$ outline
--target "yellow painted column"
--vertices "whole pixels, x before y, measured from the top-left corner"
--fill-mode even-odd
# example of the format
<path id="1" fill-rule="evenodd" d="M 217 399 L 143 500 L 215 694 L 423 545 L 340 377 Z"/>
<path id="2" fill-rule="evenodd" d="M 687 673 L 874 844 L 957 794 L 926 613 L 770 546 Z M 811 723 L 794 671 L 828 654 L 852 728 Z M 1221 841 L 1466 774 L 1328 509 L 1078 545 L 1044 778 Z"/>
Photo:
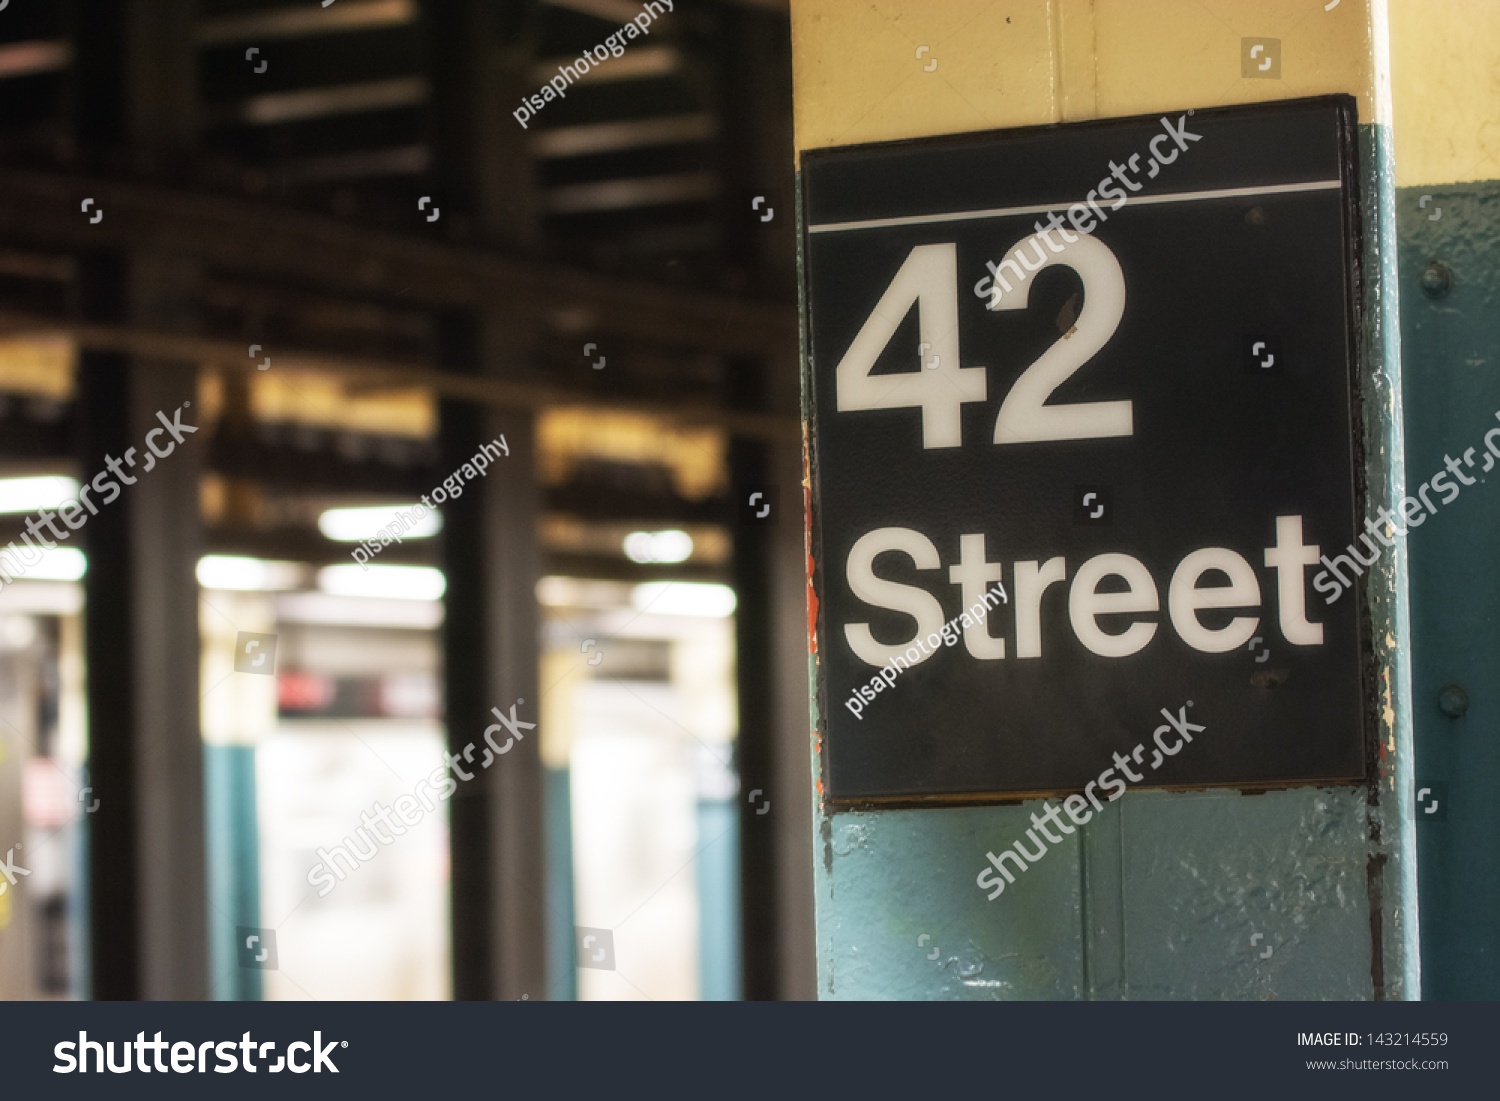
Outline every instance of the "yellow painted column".
<path id="1" fill-rule="evenodd" d="M 1008 0 L 879 0 L 861 5 L 842 0 L 791 0 L 796 149 L 840 145 L 1341 93 L 1357 96 L 1361 123 L 1389 121 L 1384 82 L 1377 79 L 1384 4 L 1341 0 L 1331 12 L 1311 0 L 1263 0 L 1252 5 L 1230 0 Z M 1280 42 L 1279 80 L 1242 76 L 1242 47 L 1246 38 Z"/>
<path id="2" fill-rule="evenodd" d="M 1489 0 L 1451 0 L 1442 4 L 1423 0 L 1390 0 L 1389 11 L 1396 185 L 1402 188 L 1500 179 L 1500 7 Z"/>

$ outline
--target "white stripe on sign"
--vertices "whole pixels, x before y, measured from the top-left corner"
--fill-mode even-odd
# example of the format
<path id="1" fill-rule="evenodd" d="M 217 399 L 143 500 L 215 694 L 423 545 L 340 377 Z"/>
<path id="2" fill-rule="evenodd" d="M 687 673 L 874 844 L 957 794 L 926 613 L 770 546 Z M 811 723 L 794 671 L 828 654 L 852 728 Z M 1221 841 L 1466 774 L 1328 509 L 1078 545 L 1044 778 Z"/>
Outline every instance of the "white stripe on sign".
<path id="1" fill-rule="evenodd" d="M 1045 213 L 1065 209 L 1075 203 L 1067 201 L 1055 204 L 1012 207 L 917 216 L 809 225 L 809 233 L 820 233 L 919 225 Z M 1341 181 L 1335 179 L 1300 183 L 1158 194 L 1139 198 L 1131 197 L 1125 206 L 1196 201 L 1340 189 Z M 1086 200 L 1079 199 L 1078 204 L 1086 205 Z"/>

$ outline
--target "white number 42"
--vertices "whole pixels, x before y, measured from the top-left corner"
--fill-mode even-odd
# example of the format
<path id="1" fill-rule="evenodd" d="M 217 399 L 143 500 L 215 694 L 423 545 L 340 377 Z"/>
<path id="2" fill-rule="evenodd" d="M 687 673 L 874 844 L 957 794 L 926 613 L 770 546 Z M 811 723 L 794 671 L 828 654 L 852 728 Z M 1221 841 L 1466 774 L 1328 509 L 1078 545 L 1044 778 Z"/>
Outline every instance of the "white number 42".
<path id="1" fill-rule="evenodd" d="M 961 404 L 987 400 L 986 367 L 960 367 L 956 244 L 940 243 L 913 247 L 836 368 L 837 409 L 847 411 L 916 407 L 922 410 L 923 446 L 928 449 L 961 445 Z M 995 443 L 1101 438 L 1133 435 L 1133 412 L 1130 400 L 1046 405 L 1051 394 L 1100 350 L 1117 329 L 1124 312 L 1125 287 L 1122 269 L 1112 250 L 1088 234 L 1080 234 L 1056 253 L 1042 248 L 1039 236 L 1026 237 L 1011 250 L 1008 257 L 1018 259 L 1022 247 L 1036 240 L 1035 252 L 1046 257 L 1033 271 L 1058 263 L 1073 268 L 1083 280 L 1087 302 L 1075 325 L 1022 373 L 998 409 L 993 438 Z M 914 301 L 918 305 L 921 356 L 929 347 L 936 358 L 917 372 L 876 375 L 870 373 Z M 1026 309 L 1031 281 L 1023 278 L 1008 296 L 997 295 L 991 309 Z"/>

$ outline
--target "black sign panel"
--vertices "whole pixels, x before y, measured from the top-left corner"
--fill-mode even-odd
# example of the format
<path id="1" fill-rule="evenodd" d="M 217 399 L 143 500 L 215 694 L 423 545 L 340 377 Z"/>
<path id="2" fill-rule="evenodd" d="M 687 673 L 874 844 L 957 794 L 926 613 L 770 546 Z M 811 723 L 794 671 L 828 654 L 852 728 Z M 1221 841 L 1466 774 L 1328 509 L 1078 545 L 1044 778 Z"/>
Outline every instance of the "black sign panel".
<path id="1" fill-rule="evenodd" d="M 1331 98 L 804 152 L 802 162 L 817 645 L 825 794 L 833 802 L 989 799 L 1085 790 L 1122 750 L 1151 742 L 1165 709 L 1205 729 L 1150 771 L 1147 786 L 1261 786 L 1360 779 L 1365 774 L 1366 642 L 1361 590 L 1340 590 L 1319 559 L 1345 554 L 1364 509 L 1357 481 L 1355 113 L 1350 97 Z"/>

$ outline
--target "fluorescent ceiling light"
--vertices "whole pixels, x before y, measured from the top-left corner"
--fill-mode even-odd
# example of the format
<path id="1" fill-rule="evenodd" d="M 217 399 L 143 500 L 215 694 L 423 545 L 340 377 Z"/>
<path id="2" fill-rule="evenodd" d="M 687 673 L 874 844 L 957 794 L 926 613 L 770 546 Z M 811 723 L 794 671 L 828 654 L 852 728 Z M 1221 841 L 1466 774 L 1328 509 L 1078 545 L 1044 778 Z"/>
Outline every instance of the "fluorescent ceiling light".
<path id="1" fill-rule="evenodd" d="M 624 538 L 624 551 L 631 560 L 637 563 L 680 563 L 691 556 L 693 549 L 693 541 L 687 533 L 679 530 L 669 530 L 655 533 L 633 532 Z"/>
<path id="2" fill-rule="evenodd" d="M 641 613 L 722 618 L 733 614 L 737 604 L 735 591 L 729 587 L 720 584 L 676 582 L 650 582 L 635 586 L 632 595 L 632 606 Z"/>
<path id="3" fill-rule="evenodd" d="M 427 630 L 438 628 L 443 620 L 444 607 L 440 601 L 378 599 L 374 598 L 334 596 L 321 592 L 299 592 L 273 597 L 277 622 L 310 623 L 332 625 Z"/>
<path id="4" fill-rule="evenodd" d="M 381 529 L 388 527 L 400 533 L 402 539 L 431 537 L 442 529 L 441 513 L 418 504 L 328 509 L 321 514 L 318 521 L 319 530 L 329 539 L 344 542 L 357 542 L 376 538 Z M 403 532 L 396 516 L 404 510 L 412 526 Z M 417 517 L 412 509 L 423 509 L 424 515 Z"/>
<path id="5" fill-rule="evenodd" d="M 372 565 L 366 568 L 356 564 L 342 564 L 325 567 L 318 572 L 318 585 L 323 592 L 334 595 L 376 597 L 403 599 L 435 600 L 443 596 L 446 588 L 445 576 L 440 570 L 428 567 L 387 565 Z"/>
<path id="6" fill-rule="evenodd" d="M 45 508 L 55 508 L 67 500 L 75 500 L 80 484 L 72 478 L 64 476 L 39 476 L 0 479 L 0 513 L 29 513 Z"/>
<path id="7" fill-rule="evenodd" d="M 27 557 L 40 553 L 40 560 L 33 565 L 27 565 L 20 556 L 7 548 L 0 564 L 18 580 L 50 580 L 75 581 L 83 577 L 86 571 L 87 563 L 84 553 L 74 548 L 36 549 L 26 547 Z"/>
<path id="8" fill-rule="evenodd" d="M 590 580 L 559 576 L 546 576 L 538 580 L 536 593 L 539 603 L 547 607 L 580 608 L 603 610 L 623 609 L 630 606 L 631 586 L 622 582 L 602 580 Z"/>
<path id="9" fill-rule="evenodd" d="M 197 579 L 204 588 L 222 590 L 255 591 L 281 591 L 296 590 L 302 586 L 304 569 L 299 563 L 265 560 L 248 557 L 211 555 L 200 558 L 196 570 Z"/>

